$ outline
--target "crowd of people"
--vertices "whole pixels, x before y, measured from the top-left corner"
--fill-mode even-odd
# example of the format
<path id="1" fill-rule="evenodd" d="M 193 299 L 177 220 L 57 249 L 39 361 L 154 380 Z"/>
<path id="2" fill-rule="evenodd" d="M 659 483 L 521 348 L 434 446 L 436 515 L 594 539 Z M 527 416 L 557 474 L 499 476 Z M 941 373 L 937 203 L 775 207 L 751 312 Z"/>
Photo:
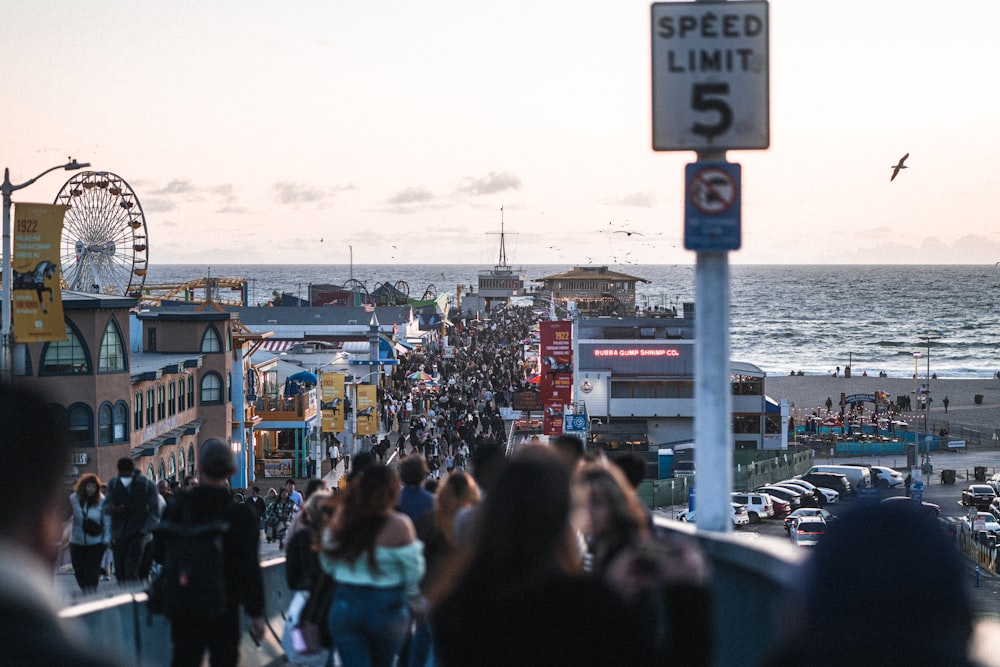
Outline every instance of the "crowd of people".
<path id="1" fill-rule="evenodd" d="M 695 539 L 682 533 L 659 534 L 636 492 L 645 463 L 633 455 L 610 460 L 572 436 L 555 436 L 507 456 L 499 407 L 528 386 L 520 348 L 535 317 L 527 310 L 509 308 L 484 327 L 462 333 L 447 359 L 439 348 L 411 358 L 385 392 L 387 424 L 406 433 L 391 464 L 377 448 L 354 456 L 343 486 L 330 490 L 317 481 L 299 493 L 293 480 L 261 497 L 258 487 L 244 503 L 235 503 L 227 483 L 235 468 L 229 447 L 211 438 L 198 449 L 199 476 L 176 490 L 152 484 L 124 458 L 105 488 L 94 475 L 81 476 L 71 497 L 71 554 L 80 589 L 94 589 L 108 544 L 119 581 L 141 579 L 152 561 L 168 569 L 170 542 L 162 531 L 189 522 L 223 526 L 224 603 L 219 610 L 171 615 L 174 666 L 197 665 L 208 651 L 213 665 L 237 665 L 241 610 L 250 620 L 250 636 L 259 641 L 264 631 L 264 592 L 259 560 L 260 535 L 284 549 L 286 585 L 292 594 L 281 643 L 293 664 L 392 667 L 491 665 L 712 665 L 714 613 L 708 562 Z M 67 515 L 60 485 L 69 450 L 65 435 L 47 416 L 45 401 L 0 385 L 2 478 L 0 498 L 10 510 L 0 517 L 0 563 L 2 636 L 15 664 L 124 665 L 106 652 L 99 655 L 63 630 L 35 583 L 16 581 L 16 567 L 30 573 L 51 560 Z M 849 555 L 864 553 L 846 516 L 817 551 L 805 580 L 823 588 L 834 606 L 803 604 L 800 618 L 771 656 L 769 664 L 843 664 L 854 661 L 843 649 L 850 634 L 872 629 L 844 621 L 855 608 L 855 595 L 883 594 L 880 580 L 860 577 L 865 586 L 829 587 L 827 572 L 858 578 Z M 943 615 L 953 622 L 936 624 L 920 647 L 935 659 L 963 658 L 971 627 L 968 602 L 934 585 L 926 606 L 948 599 Z M 860 524 L 865 539 L 906 522 L 886 507 Z M 934 561 L 949 588 L 960 575 L 952 551 L 937 541 Z M 418 369 L 430 370 L 440 383 L 433 395 L 405 379 Z M 822 645 L 832 659 L 816 662 L 809 651 L 816 632 L 831 639 Z M 40 459 L 24 458 L 25 442 L 53 442 Z M 11 640 L 20 631 L 27 637 L 49 634 L 35 646 Z"/>

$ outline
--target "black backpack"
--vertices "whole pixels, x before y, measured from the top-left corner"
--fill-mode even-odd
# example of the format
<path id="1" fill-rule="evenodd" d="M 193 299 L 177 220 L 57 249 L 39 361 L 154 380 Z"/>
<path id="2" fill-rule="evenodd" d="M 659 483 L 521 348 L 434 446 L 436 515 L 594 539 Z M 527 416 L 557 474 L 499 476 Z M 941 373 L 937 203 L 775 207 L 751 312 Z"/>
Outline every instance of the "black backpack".
<path id="1" fill-rule="evenodd" d="M 222 519 L 205 522 L 196 522 L 192 519 L 190 502 L 182 502 L 179 520 L 163 520 L 153 532 L 154 538 L 161 543 L 159 548 L 161 567 L 148 592 L 148 602 L 151 612 L 164 614 L 168 617 L 213 618 L 222 615 L 226 608 L 226 590 L 223 541 L 230 524 Z"/>

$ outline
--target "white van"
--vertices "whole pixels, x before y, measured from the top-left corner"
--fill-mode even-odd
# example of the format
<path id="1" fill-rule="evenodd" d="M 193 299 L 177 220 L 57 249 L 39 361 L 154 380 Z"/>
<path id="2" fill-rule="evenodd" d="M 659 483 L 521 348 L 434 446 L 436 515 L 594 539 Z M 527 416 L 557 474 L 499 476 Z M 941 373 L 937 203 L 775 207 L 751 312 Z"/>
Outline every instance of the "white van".
<path id="1" fill-rule="evenodd" d="M 818 473 L 836 473 L 845 475 L 855 489 L 862 488 L 867 488 L 872 486 L 870 470 L 864 467 L 843 465 L 813 465 L 805 474 Z"/>

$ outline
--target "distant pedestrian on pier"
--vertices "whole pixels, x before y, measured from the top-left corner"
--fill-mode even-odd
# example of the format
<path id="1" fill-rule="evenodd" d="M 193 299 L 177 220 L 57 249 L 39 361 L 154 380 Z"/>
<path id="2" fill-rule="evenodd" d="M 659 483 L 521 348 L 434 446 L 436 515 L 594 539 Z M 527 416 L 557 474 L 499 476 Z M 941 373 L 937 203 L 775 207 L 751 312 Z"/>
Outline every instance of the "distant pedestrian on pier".
<path id="1" fill-rule="evenodd" d="M 942 402 L 944 407 L 944 410 L 947 415 L 948 411 L 949 399 L 947 395 L 943 398 Z"/>

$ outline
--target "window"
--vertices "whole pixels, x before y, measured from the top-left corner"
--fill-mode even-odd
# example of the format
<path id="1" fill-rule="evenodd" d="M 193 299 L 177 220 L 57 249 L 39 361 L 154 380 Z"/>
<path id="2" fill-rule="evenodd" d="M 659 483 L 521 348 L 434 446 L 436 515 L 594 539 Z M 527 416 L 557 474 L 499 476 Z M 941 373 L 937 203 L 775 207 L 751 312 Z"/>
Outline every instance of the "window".
<path id="1" fill-rule="evenodd" d="M 166 479 L 166 473 L 165 464 L 163 458 L 160 458 L 158 464 L 158 472 L 157 481 L 161 480 Z"/>
<path id="2" fill-rule="evenodd" d="M 155 483 L 157 481 L 154 472 L 154 468 L 152 463 L 148 465 L 146 475 L 149 480 Z"/>
<path id="3" fill-rule="evenodd" d="M 160 420 L 164 419 L 166 415 L 165 404 L 166 404 L 165 397 L 165 386 L 161 384 L 156 386 L 157 404 L 156 409 L 157 415 L 157 419 Z"/>
<path id="4" fill-rule="evenodd" d="M 177 465 L 175 453 L 171 453 L 167 462 L 167 479 L 175 479 L 177 471 Z M 181 451 L 181 456 L 183 456 L 182 449 Z M 181 460 L 183 461 L 183 457 Z"/>
<path id="5" fill-rule="evenodd" d="M 732 395 L 763 395 L 763 378 L 746 375 L 731 375 Z"/>
<path id="6" fill-rule="evenodd" d="M 147 329 L 147 351 L 152 352 L 157 351 L 157 332 L 155 327 L 151 327 Z"/>
<path id="7" fill-rule="evenodd" d="M 120 401 L 115 405 L 113 419 L 113 427 L 112 438 L 115 443 L 121 443 L 126 441 L 127 437 L 128 406 L 124 401 Z"/>
<path id="8" fill-rule="evenodd" d="M 45 347 L 42 358 L 41 374 L 90 374 L 90 366 L 86 350 L 74 328 L 67 321 L 66 328 L 66 340 L 50 342 Z"/>
<path id="9" fill-rule="evenodd" d="M 147 425 L 151 425 L 156 421 L 155 406 L 155 389 L 151 387 L 146 390 L 146 419 Z"/>
<path id="10" fill-rule="evenodd" d="M 178 458 L 178 471 L 183 474 L 185 471 L 185 453 L 182 445 L 178 450 L 177 454 Z"/>
<path id="11" fill-rule="evenodd" d="M 221 339 L 217 330 L 210 324 L 202 338 L 200 352 L 218 352 L 222 351 Z"/>
<path id="12" fill-rule="evenodd" d="M 733 434 L 756 434 L 760 433 L 760 414 L 745 414 L 743 415 L 737 414 L 733 416 Z"/>
<path id="13" fill-rule="evenodd" d="M 190 444 L 188 449 L 187 474 L 189 476 L 194 475 L 195 456 L 194 445 Z"/>
<path id="14" fill-rule="evenodd" d="M 178 411 L 184 411 L 187 407 L 185 403 L 185 381 L 182 377 L 177 383 L 178 401 Z"/>
<path id="15" fill-rule="evenodd" d="M 223 396 L 222 393 L 222 381 L 218 373 L 210 372 L 203 377 L 201 381 L 201 395 L 200 400 L 201 404 L 221 404 Z"/>
<path id="16" fill-rule="evenodd" d="M 113 410 L 110 404 L 104 404 L 99 408 L 98 423 L 98 445 L 110 444 L 112 441 L 112 428 Z"/>
<path id="17" fill-rule="evenodd" d="M 99 354 L 98 373 L 106 373 L 121 372 L 126 370 L 125 347 L 120 333 L 114 319 L 109 319 L 102 338 Z"/>
<path id="18" fill-rule="evenodd" d="M 77 447 L 86 447 L 93 446 L 92 427 L 92 412 L 89 406 L 82 404 L 77 404 L 70 407 L 67 412 L 70 434 L 70 441 L 72 446 Z"/>
<path id="19" fill-rule="evenodd" d="M 141 391 L 134 393 L 133 405 L 134 423 L 133 430 L 140 430 L 143 426 L 143 395 Z"/>
<path id="20" fill-rule="evenodd" d="M 193 408 L 195 400 L 194 383 L 194 375 L 189 375 L 187 380 L 188 408 Z"/>
<path id="21" fill-rule="evenodd" d="M 168 385 L 168 395 L 167 412 L 168 416 L 173 416 L 176 412 L 176 385 L 172 380 Z"/>

